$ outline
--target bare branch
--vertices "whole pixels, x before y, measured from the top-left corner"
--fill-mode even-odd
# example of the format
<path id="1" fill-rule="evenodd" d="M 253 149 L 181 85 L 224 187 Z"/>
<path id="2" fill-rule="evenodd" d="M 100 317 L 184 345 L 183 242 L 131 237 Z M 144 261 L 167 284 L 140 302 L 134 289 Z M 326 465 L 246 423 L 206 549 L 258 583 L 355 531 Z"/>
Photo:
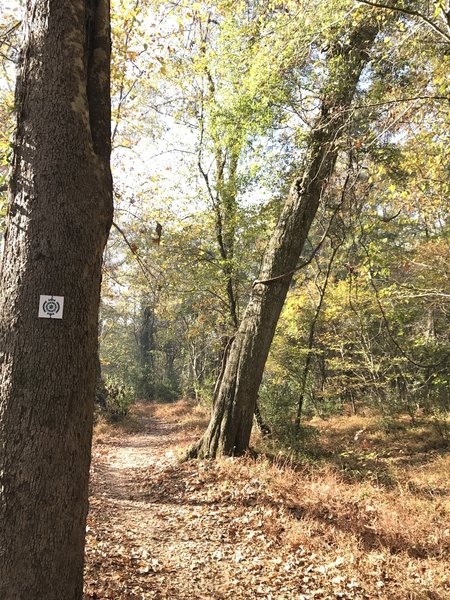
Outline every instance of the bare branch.
<path id="1" fill-rule="evenodd" d="M 327 227 L 323 234 L 323 235 L 308 259 L 300 263 L 295 269 L 272 278 L 263 280 L 255 280 L 252 285 L 252 288 L 259 284 L 263 284 L 265 285 L 282 279 L 293 274 L 309 265 L 314 259 L 328 235 L 335 218 L 342 206 L 345 198 L 345 195 L 350 177 L 350 172 L 348 172 L 341 192 L 341 197 L 340 201 L 334 210 L 330 219 Z"/>
<path id="2" fill-rule="evenodd" d="M 142 272 L 149 283 L 153 284 L 149 277 L 151 277 L 154 281 L 158 277 L 152 272 L 142 259 L 137 251 L 135 246 L 129 241 L 125 233 L 116 222 L 113 222 L 112 225 L 120 234 L 133 255 L 136 259 Z"/>
<path id="3" fill-rule="evenodd" d="M 357 2 L 361 3 L 378 8 L 382 9 L 389 10 L 412 16 L 418 17 L 432 28 L 436 32 L 440 35 L 446 40 L 450 42 L 450 33 L 448 33 L 444 30 L 440 28 L 437 24 L 421 12 L 415 10 L 388 4 L 381 3 L 368 0 L 357 0 Z"/>
<path id="4" fill-rule="evenodd" d="M 363 249 L 368 261 L 368 267 L 369 281 L 374 293 L 375 299 L 378 306 L 385 329 L 392 343 L 399 352 L 408 362 L 421 369 L 432 369 L 436 368 L 444 363 L 444 361 L 448 359 L 448 356 L 444 356 L 441 360 L 433 363 L 426 363 L 418 362 L 409 355 L 398 342 L 391 328 L 390 323 L 380 297 L 379 291 L 375 283 L 374 278 L 371 257 L 368 249 L 362 240 L 363 234 L 363 229 L 360 240 L 360 244 Z"/>

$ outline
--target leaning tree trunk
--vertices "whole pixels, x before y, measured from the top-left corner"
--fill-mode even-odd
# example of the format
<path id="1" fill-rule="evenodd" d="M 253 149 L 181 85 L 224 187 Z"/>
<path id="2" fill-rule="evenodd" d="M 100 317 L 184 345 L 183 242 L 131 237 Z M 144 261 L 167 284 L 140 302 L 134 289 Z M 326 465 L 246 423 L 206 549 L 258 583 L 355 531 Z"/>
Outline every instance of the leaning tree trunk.
<path id="1" fill-rule="evenodd" d="M 0 276 L 0 524 L 0 598 L 7 600 L 82 600 L 82 578 L 86 515 L 88 506 L 88 482 L 96 373 L 97 334 L 102 255 L 112 219 L 112 184 L 110 172 L 110 108 L 109 75 L 110 51 L 109 0 L 28 0 L 26 19 L 27 33 L 16 95 L 17 131 L 10 194 L 9 218 Z M 45 304 L 47 318 L 37 318 L 41 295 L 64 297 L 64 302 Z"/>
<path id="2" fill-rule="evenodd" d="M 339 140 L 343 137 L 350 119 L 350 109 L 361 73 L 369 58 L 368 52 L 378 32 L 377 23 L 365 20 L 356 24 L 346 43 L 339 40 L 329 51 L 329 79 L 324 88 L 324 96 L 318 116 L 310 135 L 309 148 L 302 170 L 302 175 L 294 180 L 281 215 L 264 257 L 259 278 L 254 284 L 253 291 L 242 322 L 234 338 L 221 379 L 215 390 L 212 416 L 206 431 L 200 440 L 187 451 L 187 457 L 214 457 L 218 455 L 240 455 L 248 449 L 255 406 L 264 368 L 279 316 L 294 272 L 305 241 L 327 183 L 333 172 L 339 149 Z"/>

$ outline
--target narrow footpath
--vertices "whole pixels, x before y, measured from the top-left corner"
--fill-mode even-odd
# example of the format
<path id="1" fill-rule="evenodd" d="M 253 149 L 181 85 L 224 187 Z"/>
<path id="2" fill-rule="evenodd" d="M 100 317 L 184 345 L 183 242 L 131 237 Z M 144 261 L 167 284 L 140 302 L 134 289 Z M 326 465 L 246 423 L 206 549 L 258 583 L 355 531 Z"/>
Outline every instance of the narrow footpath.
<path id="1" fill-rule="evenodd" d="M 87 536 L 85 600 L 111 599 L 116 600 L 310 600 L 314 599 L 373 600 L 404 600 L 410 598 L 440 600 L 448 597 L 447 547 L 444 543 L 446 517 L 437 497 L 433 524 L 422 527 L 420 544 L 406 526 L 407 518 L 419 519 L 421 512 L 411 518 L 403 511 L 403 504 L 418 501 L 401 489 L 403 503 L 399 503 L 396 488 L 345 483 L 340 475 L 330 471 L 320 474 L 301 466 L 295 469 L 274 464 L 263 457 L 254 461 L 249 458 L 180 462 L 181 451 L 196 439 L 205 422 L 195 421 L 191 408 L 181 402 L 174 405 L 140 405 L 133 408 L 131 433 L 124 429 L 109 428 L 97 432 L 93 449 L 90 508 Z"/>
<path id="2" fill-rule="evenodd" d="M 90 515 L 88 520 L 85 599 L 143 600 L 151 599 L 172 600 L 259 599 L 275 600 L 325 597 L 321 595 L 301 594 L 297 570 L 302 567 L 302 585 L 309 588 L 315 579 L 300 548 L 296 550 L 282 544 L 283 512 L 273 499 L 259 503 L 261 481 L 249 481 L 244 471 L 241 489 L 226 480 L 227 461 L 202 461 L 180 464 L 179 451 L 191 441 L 176 423 L 157 420 L 150 416 L 151 406 L 140 405 L 135 416 L 143 423 L 140 433 L 95 440 L 94 444 L 91 483 Z"/>

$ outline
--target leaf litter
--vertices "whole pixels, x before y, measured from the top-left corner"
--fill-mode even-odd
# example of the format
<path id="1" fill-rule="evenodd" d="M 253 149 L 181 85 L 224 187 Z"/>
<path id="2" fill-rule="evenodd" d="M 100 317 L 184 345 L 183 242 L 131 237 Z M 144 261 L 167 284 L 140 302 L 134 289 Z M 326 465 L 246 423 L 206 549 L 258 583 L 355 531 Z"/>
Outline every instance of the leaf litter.
<path id="1" fill-rule="evenodd" d="M 229 599 L 302 600 L 334 598 L 347 599 L 404 598 L 445 598 L 432 592 L 414 596 L 404 595 L 400 584 L 391 577 L 383 555 L 373 550 L 371 557 L 373 572 L 359 572 L 362 568 L 351 552 L 337 547 L 311 525 L 310 536 L 316 540 L 313 545 L 301 538 L 292 538 L 293 523 L 304 519 L 301 506 L 270 483 L 270 477 L 251 467 L 249 458 L 179 463 L 179 452 L 189 441 L 176 423 L 143 416 L 143 432 L 96 440 L 93 451 L 90 506 L 87 532 L 85 600 L 113 599 L 118 600 L 221 600 Z"/>

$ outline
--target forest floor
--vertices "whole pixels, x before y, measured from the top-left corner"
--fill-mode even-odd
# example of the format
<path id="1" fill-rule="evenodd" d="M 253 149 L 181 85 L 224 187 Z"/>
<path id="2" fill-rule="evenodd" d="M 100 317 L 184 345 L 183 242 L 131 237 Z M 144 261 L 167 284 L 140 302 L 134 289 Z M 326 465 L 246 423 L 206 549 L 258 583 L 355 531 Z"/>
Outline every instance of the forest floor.
<path id="1" fill-rule="evenodd" d="M 230 599 L 301 600 L 321 598 L 360 599 L 450 599 L 450 460 L 448 451 L 438 445 L 428 430 L 416 428 L 412 434 L 400 431 L 388 439 L 366 421 L 353 417 L 337 422 L 320 424 L 323 456 L 328 458 L 296 464 L 283 459 L 267 457 L 180 462 L 181 451 L 198 436 L 205 423 L 205 413 L 183 401 L 172 405 L 136 405 L 126 426 L 115 428 L 98 426 L 94 442 L 87 540 L 85 600 L 109 598 L 116 600 L 209 600 Z M 356 431 L 365 430 L 355 441 Z"/>

